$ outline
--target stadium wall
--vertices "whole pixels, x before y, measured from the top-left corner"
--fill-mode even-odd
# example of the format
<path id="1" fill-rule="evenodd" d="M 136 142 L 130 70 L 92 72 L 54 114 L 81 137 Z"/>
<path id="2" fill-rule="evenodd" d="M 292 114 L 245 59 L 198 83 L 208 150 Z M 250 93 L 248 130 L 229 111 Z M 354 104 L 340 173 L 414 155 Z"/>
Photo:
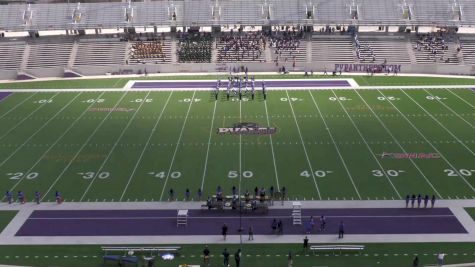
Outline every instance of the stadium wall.
<path id="1" fill-rule="evenodd" d="M 197 64 L 191 63 L 182 63 L 180 64 L 154 64 L 132 65 L 96 66 L 84 66 L 72 68 L 71 70 L 85 76 L 113 75 L 118 74 L 125 74 L 164 73 L 190 73 L 223 72 L 229 72 L 230 68 L 246 65 L 251 72 L 277 72 L 282 65 L 277 66 L 271 63 L 222 64 L 210 63 Z M 475 76 L 475 66 L 467 65 L 420 64 L 407 64 L 401 66 L 401 73 L 426 74 L 453 75 L 466 75 Z M 300 72 L 307 71 L 322 72 L 326 68 L 329 73 L 334 69 L 336 63 L 332 62 L 320 62 L 318 63 L 298 64 L 296 68 L 292 68 L 291 63 L 285 65 L 286 69 L 291 72 L 296 71 Z M 64 68 L 59 67 L 57 68 L 48 68 L 29 69 L 23 72 L 38 78 L 59 77 L 64 77 Z M 0 71 L 0 80 L 16 80 L 19 73 L 14 70 L 10 71 Z M 354 73 L 359 71 L 350 71 Z"/>

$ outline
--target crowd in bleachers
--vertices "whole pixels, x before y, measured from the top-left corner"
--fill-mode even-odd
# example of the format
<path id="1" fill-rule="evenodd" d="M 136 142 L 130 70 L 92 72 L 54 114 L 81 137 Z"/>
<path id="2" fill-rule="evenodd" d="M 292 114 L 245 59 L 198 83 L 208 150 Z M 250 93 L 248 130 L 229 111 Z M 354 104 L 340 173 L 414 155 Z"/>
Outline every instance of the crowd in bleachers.
<path id="1" fill-rule="evenodd" d="M 261 56 L 266 45 L 266 39 L 261 31 L 255 32 L 240 32 L 236 33 L 232 31 L 228 34 L 222 35 L 219 39 L 219 47 L 216 43 L 218 50 L 218 61 L 257 61 Z"/>
<path id="2" fill-rule="evenodd" d="M 163 51 L 163 47 L 164 47 L 163 41 L 157 40 L 153 41 L 139 41 L 132 44 L 132 48 L 130 54 L 130 59 L 135 60 L 138 62 L 142 62 L 144 58 L 145 59 L 159 59 L 164 62 L 165 62 L 165 55 Z"/>
<path id="3" fill-rule="evenodd" d="M 269 38 L 269 47 L 274 48 L 275 60 L 276 64 L 282 60 L 286 62 L 289 60 L 295 60 L 296 56 L 300 52 L 299 48 L 304 34 L 303 31 L 293 28 L 292 29 L 288 27 L 284 30 L 277 30 L 270 33 Z"/>
<path id="4" fill-rule="evenodd" d="M 444 58 L 445 51 L 449 49 L 448 42 L 445 35 L 441 31 L 436 33 L 420 34 L 417 35 L 417 41 L 415 45 L 414 49 L 418 51 L 422 51 L 423 50 L 427 52 L 427 60 L 431 59 L 435 62 L 438 58 L 442 61 L 446 61 L 450 60 L 449 57 Z"/>
<path id="5" fill-rule="evenodd" d="M 376 59 L 373 48 L 368 44 L 364 45 L 361 44 L 357 33 L 354 36 L 354 42 L 356 50 L 357 59 L 363 62 L 368 61 L 375 62 Z"/>
<path id="6" fill-rule="evenodd" d="M 205 63 L 211 63 L 212 43 L 212 38 L 210 33 L 184 33 L 179 40 L 177 50 L 178 58 L 179 62 Z"/>

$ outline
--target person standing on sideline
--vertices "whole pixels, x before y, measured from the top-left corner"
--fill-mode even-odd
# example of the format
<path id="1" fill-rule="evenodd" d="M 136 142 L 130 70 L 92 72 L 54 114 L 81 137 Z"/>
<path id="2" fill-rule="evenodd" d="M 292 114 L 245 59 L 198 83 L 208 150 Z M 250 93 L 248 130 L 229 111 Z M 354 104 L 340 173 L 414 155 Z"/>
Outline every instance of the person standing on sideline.
<path id="1" fill-rule="evenodd" d="M 320 231 L 324 231 L 325 230 L 326 222 L 326 217 L 323 215 L 321 215 L 320 220 L 321 224 L 320 227 Z"/>
<path id="2" fill-rule="evenodd" d="M 203 258 L 204 264 L 205 266 L 209 266 L 210 262 L 210 251 L 207 245 L 205 245 L 205 247 L 203 251 Z"/>
<path id="3" fill-rule="evenodd" d="M 288 263 L 289 264 L 286 266 L 291 267 L 293 266 L 293 260 L 292 253 L 289 251 L 287 259 Z"/>
<path id="4" fill-rule="evenodd" d="M 240 267 L 241 251 L 241 249 L 238 249 L 236 253 L 234 255 L 236 266 L 236 267 Z"/>
<path id="5" fill-rule="evenodd" d="M 436 199 L 435 195 L 433 195 L 431 201 L 431 208 L 433 208 L 435 204 Z"/>
<path id="6" fill-rule="evenodd" d="M 222 235 L 224 240 L 226 240 L 226 238 L 228 230 L 228 227 L 225 223 L 222 227 Z"/>
<path id="7" fill-rule="evenodd" d="M 429 196 L 426 194 L 424 198 L 424 208 L 427 208 L 428 203 L 429 199 Z"/>
<path id="8" fill-rule="evenodd" d="M 313 216 L 311 216 L 309 220 L 310 228 L 311 231 L 313 231 L 315 224 L 315 220 Z"/>
<path id="9" fill-rule="evenodd" d="M 338 237 L 339 239 L 344 237 L 344 225 L 343 221 L 340 221 L 339 228 L 339 235 Z"/>
<path id="10" fill-rule="evenodd" d="M 406 194 L 406 207 L 407 209 L 409 204 L 410 198 L 409 193 L 407 196 Z"/>
<path id="11" fill-rule="evenodd" d="M 279 220 L 277 225 L 278 231 L 279 234 L 283 234 L 283 225 L 282 220 Z"/>
<path id="12" fill-rule="evenodd" d="M 60 192 L 58 191 L 55 192 L 55 197 L 57 204 L 61 204 L 63 200 Z"/>
<path id="13" fill-rule="evenodd" d="M 187 188 L 186 187 L 185 196 L 186 201 L 189 201 L 190 199 L 190 190 Z"/>
<path id="14" fill-rule="evenodd" d="M 444 264 L 444 257 L 448 254 L 443 253 L 439 253 L 437 256 L 437 260 L 438 264 L 437 266 L 443 266 Z"/>
<path id="15" fill-rule="evenodd" d="M 225 267 L 228 267 L 229 265 L 229 257 L 230 255 L 228 251 L 227 252 L 227 248 L 225 248 L 222 254 L 224 258 L 224 259 L 223 263 Z"/>
<path id="16" fill-rule="evenodd" d="M 309 240 L 307 236 L 305 236 L 305 238 L 303 240 L 303 249 L 304 253 L 307 253 L 308 252 L 308 248 L 309 244 L 308 245 Z"/>
<path id="17" fill-rule="evenodd" d="M 418 256 L 415 256 L 414 261 L 413 259 L 412 267 L 419 267 L 419 261 Z"/>
<path id="18" fill-rule="evenodd" d="M 12 201 L 13 197 L 11 192 L 10 191 L 6 191 L 5 195 L 6 201 L 9 203 L 7 204 L 12 204 Z"/>
<path id="19" fill-rule="evenodd" d="M 273 232 L 275 235 L 277 227 L 277 223 L 276 219 L 273 219 L 271 226 L 272 230 L 272 234 Z"/>
<path id="20" fill-rule="evenodd" d="M 35 200 L 37 204 L 40 204 L 40 201 L 41 195 L 39 191 L 35 191 Z"/>
<path id="21" fill-rule="evenodd" d="M 415 194 L 414 193 L 411 197 L 411 207 L 414 208 L 414 206 L 416 198 Z"/>
<path id="22" fill-rule="evenodd" d="M 174 199 L 174 190 L 171 188 L 170 187 L 169 193 L 169 197 L 170 201 L 173 201 Z"/>
<path id="23" fill-rule="evenodd" d="M 198 188 L 197 194 L 199 202 L 200 200 L 201 202 L 202 196 L 202 192 L 201 188 Z"/>
<path id="24" fill-rule="evenodd" d="M 420 208 L 422 200 L 422 198 L 421 194 L 418 194 L 417 198 L 418 208 Z"/>
<path id="25" fill-rule="evenodd" d="M 253 227 L 251 226 L 249 226 L 248 235 L 249 233 L 248 241 L 254 240 L 253 235 Z"/>

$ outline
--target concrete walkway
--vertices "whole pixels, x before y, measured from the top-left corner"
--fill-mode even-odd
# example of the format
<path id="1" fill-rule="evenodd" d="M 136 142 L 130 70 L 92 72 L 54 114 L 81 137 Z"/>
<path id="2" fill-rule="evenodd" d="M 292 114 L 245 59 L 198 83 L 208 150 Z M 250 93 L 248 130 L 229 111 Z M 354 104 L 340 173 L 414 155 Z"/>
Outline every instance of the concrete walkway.
<path id="1" fill-rule="evenodd" d="M 0 244 L 126 244 L 169 244 L 173 243 L 180 244 L 225 243 L 239 243 L 241 237 L 237 235 L 230 235 L 225 242 L 220 235 L 193 236 L 93 236 L 27 237 L 19 237 L 15 235 L 34 210 L 105 210 L 164 209 L 174 210 L 183 209 L 200 209 L 201 202 L 130 202 L 64 203 L 60 205 L 49 202 L 38 205 L 29 203 L 23 205 L 17 204 L 9 205 L 5 203 L 0 204 L 0 210 L 18 210 L 18 213 L 0 235 Z M 475 221 L 465 212 L 464 207 L 475 207 L 475 200 L 440 200 L 436 202 L 436 207 L 448 207 L 467 231 L 467 234 L 395 234 L 353 235 L 348 232 L 344 239 L 337 239 L 337 232 L 333 235 L 310 235 L 309 238 L 312 243 L 377 243 L 400 242 L 475 242 Z M 303 209 L 348 208 L 400 208 L 405 206 L 404 201 L 396 200 L 389 200 L 385 201 L 301 201 Z M 242 235 L 243 243 L 300 243 L 304 235 L 254 235 L 254 241 L 247 241 L 247 235 Z M 276 203 L 271 209 L 287 209 L 292 208 L 292 201 L 282 203 Z"/>

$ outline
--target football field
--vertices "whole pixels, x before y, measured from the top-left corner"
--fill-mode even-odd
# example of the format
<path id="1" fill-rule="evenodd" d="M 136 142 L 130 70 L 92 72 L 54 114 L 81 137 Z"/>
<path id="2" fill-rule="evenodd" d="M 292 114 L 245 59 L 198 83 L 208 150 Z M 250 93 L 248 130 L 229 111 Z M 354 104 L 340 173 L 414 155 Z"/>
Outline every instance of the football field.
<path id="1" fill-rule="evenodd" d="M 241 101 L 233 96 L 229 101 L 222 92 L 216 102 L 212 91 L 139 91 L 15 92 L 0 100 L 0 190 L 25 191 L 30 202 L 36 189 L 42 193 L 44 201 L 54 201 L 54 191 L 59 190 L 66 201 L 98 202 L 125 201 L 167 201 L 172 187 L 178 200 L 184 200 L 187 187 L 191 192 L 191 198 L 197 200 L 197 189 L 202 188 L 204 197 L 214 194 L 219 184 L 230 195 L 232 186 L 253 192 L 255 187 L 286 188 L 289 199 L 312 200 L 363 200 L 400 199 L 409 194 L 426 194 L 445 199 L 475 199 L 475 91 L 468 89 L 438 89 L 368 89 L 270 90 L 265 101 L 259 91 L 254 100 L 244 97 Z M 231 128 L 250 124 L 265 128 L 275 128 L 276 132 L 271 134 L 218 134 L 218 128 Z"/>

